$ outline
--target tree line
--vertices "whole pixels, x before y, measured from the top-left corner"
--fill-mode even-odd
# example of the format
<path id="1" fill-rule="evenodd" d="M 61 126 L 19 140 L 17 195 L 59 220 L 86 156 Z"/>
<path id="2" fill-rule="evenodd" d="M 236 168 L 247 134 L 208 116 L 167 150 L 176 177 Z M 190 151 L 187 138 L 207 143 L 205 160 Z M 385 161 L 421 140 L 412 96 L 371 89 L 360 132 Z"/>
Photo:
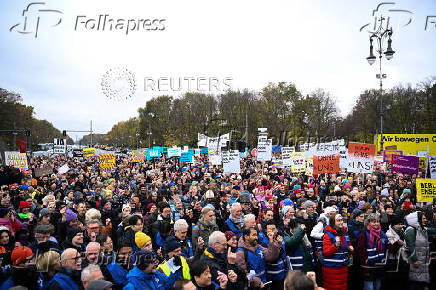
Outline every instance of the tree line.
<path id="1" fill-rule="evenodd" d="M 218 96 L 199 93 L 186 93 L 179 97 L 175 97 L 163 95 L 147 101 L 144 107 L 138 108 L 138 115 L 127 120 L 115 124 L 105 137 L 105 143 L 112 145 L 136 147 L 185 145 L 196 147 L 198 132 L 213 137 L 232 131 L 232 141 L 245 140 L 245 127 L 248 123 L 248 142 L 252 148 L 257 145 L 257 128 L 264 127 L 268 128 L 269 137 L 273 138 L 273 144 L 294 145 L 295 141 L 309 138 L 313 140 L 321 137 L 342 138 L 349 140 L 368 143 L 374 143 L 374 135 L 380 132 L 380 91 L 375 89 L 364 90 L 358 97 L 350 113 L 342 118 L 337 105 L 342 100 L 337 100 L 323 89 L 317 89 L 304 96 L 293 83 L 281 82 L 270 83 L 259 92 L 247 90 L 228 91 Z M 436 133 L 436 78 L 432 77 L 416 85 L 397 85 L 390 89 L 383 91 L 383 133 Z"/>
<path id="2" fill-rule="evenodd" d="M 17 148 L 14 143 L 14 135 L 12 130 L 16 133 L 15 138 L 27 141 L 27 148 L 30 149 L 37 150 L 37 143 L 49 143 L 53 142 L 53 138 L 62 138 L 62 132 L 56 128 L 47 120 L 40 120 L 34 117 L 34 108 L 23 104 L 20 94 L 0 88 L 0 143 L 2 143 L 0 151 L 7 150 L 14 150 Z M 68 138 L 68 144 L 72 144 L 72 139 Z M 25 134 L 27 130 L 29 134 Z"/>

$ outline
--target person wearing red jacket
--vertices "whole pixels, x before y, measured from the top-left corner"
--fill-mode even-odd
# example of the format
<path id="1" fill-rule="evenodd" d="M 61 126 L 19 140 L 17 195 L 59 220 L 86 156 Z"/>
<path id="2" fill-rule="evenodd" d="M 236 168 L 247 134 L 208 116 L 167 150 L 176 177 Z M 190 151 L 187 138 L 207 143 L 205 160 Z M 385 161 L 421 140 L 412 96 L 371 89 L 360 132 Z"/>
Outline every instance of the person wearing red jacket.
<path id="1" fill-rule="evenodd" d="M 334 216 L 330 217 L 329 222 L 325 229 L 325 233 L 323 237 L 323 254 L 322 263 L 323 287 L 327 290 L 346 290 L 347 288 L 348 269 L 349 259 L 349 254 L 354 251 L 347 233 L 347 228 L 344 226 L 342 217 L 339 213 Z"/>

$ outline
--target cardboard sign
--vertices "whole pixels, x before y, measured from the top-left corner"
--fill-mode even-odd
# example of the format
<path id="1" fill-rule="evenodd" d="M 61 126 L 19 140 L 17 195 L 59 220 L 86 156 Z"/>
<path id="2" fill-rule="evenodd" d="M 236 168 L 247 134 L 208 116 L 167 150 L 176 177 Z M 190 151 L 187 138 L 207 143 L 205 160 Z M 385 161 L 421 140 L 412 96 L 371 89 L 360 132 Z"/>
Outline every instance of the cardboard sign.
<path id="1" fill-rule="evenodd" d="M 51 165 L 47 164 L 44 167 L 40 168 L 36 168 L 34 169 L 35 177 L 39 177 L 49 175 L 53 173 L 53 170 Z"/>
<path id="2" fill-rule="evenodd" d="M 410 175 L 414 174 L 418 174 L 419 168 L 419 157 L 415 156 L 411 156 L 393 155 L 392 158 L 392 172 L 397 173 L 402 173 Z"/>
<path id="3" fill-rule="evenodd" d="M 28 170 L 28 166 L 27 157 L 26 153 L 14 152 L 5 152 L 5 164 L 8 166 L 17 168 L 21 170 Z"/>
<path id="4" fill-rule="evenodd" d="M 84 148 L 83 151 L 83 156 L 86 157 L 90 157 L 95 156 L 95 148 L 91 147 L 93 148 Z"/>
<path id="5" fill-rule="evenodd" d="M 347 166 L 347 171 L 354 173 L 372 173 L 374 165 L 374 157 L 376 148 L 374 144 L 356 143 L 350 142 L 348 147 Z"/>
<path id="6" fill-rule="evenodd" d="M 239 153 L 236 149 L 235 151 L 231 150 L 233 151 L 223 151 L 222 154 L 222 162 L 223 164 L 224 174 L 231 173 L 240 173 L 240 162 Z"/>
<path id="7" fill-rule="evenodd" d="M 309 156 L 309 157 L 306 161 L 306 169 L 305 174 L 308 176 L 313 176 L 313 156 Z"/>
<path id="8" fill-rule="evenodd" d="M 272 155 L 272 139 L 265 139 L 262 137 L 258 137 L 257 156 L 257 161 L 271 161 Z"/>
<path id="9" fill-rule="evenodd" d="M 295 147 L 282 147 L 281 152 L 282 150 L 282 164 L 284 167 L 288 167 L 291 166 L 291 155 L 294 151 L 295 153 Z"/>
<path id="10" fill-rule="evenodd" d="M 292 153 L 291 154 L 291 171 L 295 173 L 298 173 L 305 172 L 306 169 L 305 154 L 304 152 L 294 152 Z"/>
<path id="11" fill-rule="evenodd" d="M 182 152 L 180 157 L 180 161 L 181 163 L 184 162 L 192 163 L 193 161 L 193 151 L 188 151 L 186 152 Z"/>
<path id="12" fill-rule="evenodd" d="M 436 199 L 436 179 L 416 179 L 417 199 L 418 202 L 432 202 L 435 197 Z"/>
<path id="13" fill-rule="evenodd" d="M 67 173 L 70 169 L 68 165 L 66 164 L 65 163 L 62 167 L 58 168 L 58 172 L 59 174 L 63 174 Z"/>
<path id="14" fill-rule="evenodd" d="M 318 156 L 313 156 L 313 175 L 318 175 L 324 173 L 338 173 L 340 172 L 339 168 L 339 164 L 340 158 L 339 154 L 334 154 L 336 155 Z"/>
<path id="15" fill-rule="evenodd" d="M 54 138 L 54 142 L 53 153 L 61 154 L 65 154 L 66 152 L 67 144 L 66 139 Z"/>
<path id="16" fill-rule="evenodd" d="M 382 161 L 391 163 L 392 161 L 392 155 L 403 155 L 403 152 L 398 150 L 384 150 L 383 152 L 384 160 Z"/>

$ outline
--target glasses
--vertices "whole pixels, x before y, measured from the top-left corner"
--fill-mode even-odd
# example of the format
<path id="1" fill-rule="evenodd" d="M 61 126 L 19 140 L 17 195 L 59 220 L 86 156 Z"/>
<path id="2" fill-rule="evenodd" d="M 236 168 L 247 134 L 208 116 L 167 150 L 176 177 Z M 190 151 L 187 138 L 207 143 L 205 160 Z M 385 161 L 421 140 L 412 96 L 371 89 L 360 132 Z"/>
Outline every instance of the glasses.
<path id="1" fill-rule="evenodd" d="M 80 256 L 76 256 L 76 257 L 65 259 L 68 260 L 73 260 L 77 261 L 83 258 Z"/>

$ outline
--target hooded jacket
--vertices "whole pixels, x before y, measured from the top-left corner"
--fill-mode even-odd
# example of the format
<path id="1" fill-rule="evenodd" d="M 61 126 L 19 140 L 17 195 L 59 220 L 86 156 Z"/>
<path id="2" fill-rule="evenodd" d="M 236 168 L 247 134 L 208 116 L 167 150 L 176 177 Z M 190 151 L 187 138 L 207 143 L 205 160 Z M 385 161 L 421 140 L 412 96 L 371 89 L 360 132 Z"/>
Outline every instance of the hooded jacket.
<path id="1" fill-rule="evenodd" d="M 129 283 L 122 289 L 127 290 L 143 290 L 148 289 L 152 290 L 163 289 L 171 289 L 171 288 L 175 282 L 175 278 L 168 277 L 164 274 L 158 271 L 152 274 L 148 274 L 144 272 L 135 266 L 132 270 L 130 270 L 126 277 Z"/>

